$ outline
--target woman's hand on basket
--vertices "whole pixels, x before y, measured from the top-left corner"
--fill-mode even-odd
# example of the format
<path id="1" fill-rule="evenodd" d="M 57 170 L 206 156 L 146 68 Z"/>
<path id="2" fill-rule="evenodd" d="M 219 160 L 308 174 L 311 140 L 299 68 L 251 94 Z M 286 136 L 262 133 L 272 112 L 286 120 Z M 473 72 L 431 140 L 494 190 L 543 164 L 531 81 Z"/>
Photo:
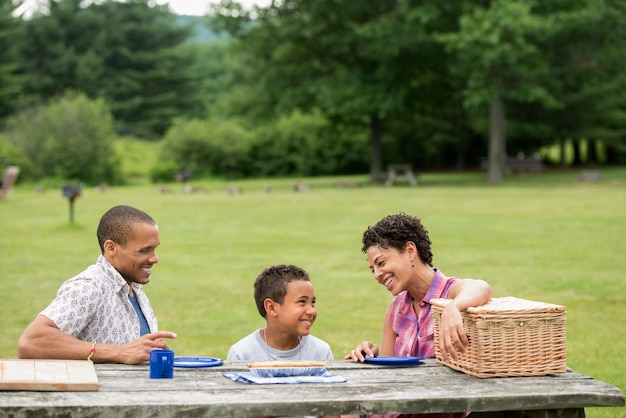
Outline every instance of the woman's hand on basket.
<path id="1" fill-rule="evenodd" d="M 458 353 L 463 353 L 468 343 L 468 339 L 463 327 L 463 321 L 459 310 L 454 303 L 449 303 L 443 310 L 441 316 L 439 343 L 440 351 L 444 361 L 458 360 Z"/>
<path id="2" fill-rule="evenodd" d="M 346 360 L 351 359 L 355 362 L 363 362 L 366 357 L 370 358 L 378 356 L 379 351 L 379 347 L 373 343 L 367 341 L 363 341 L 354 349 L 349 352 L 344 358 Z"/>

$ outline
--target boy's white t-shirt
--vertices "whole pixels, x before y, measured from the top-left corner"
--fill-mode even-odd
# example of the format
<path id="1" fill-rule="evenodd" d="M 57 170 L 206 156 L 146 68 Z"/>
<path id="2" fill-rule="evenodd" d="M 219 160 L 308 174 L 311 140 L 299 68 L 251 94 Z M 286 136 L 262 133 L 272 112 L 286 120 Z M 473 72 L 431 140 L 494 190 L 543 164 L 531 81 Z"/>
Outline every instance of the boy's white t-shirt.
<path id="1" fill-rule="evenodd" d="M 312 335 L 303 336 L 299 345 L 290 350 L 278 350 L 268 346 L 266 344 L 260 333 L 261 329 L 258 329 L 237 342 L 230 347 L 227 357 L 227 361 L 272 361 L 276 360 L 281 361 L 330 361 L 334 359 L 330 346 L 324 341 Z"/>
<path id="2" fill-rule="evenodd" d="M 227 357 L 228 361 L 292 361 L 329 361 L 334 359 L 330 346 L 324 341 L 312 335 L 303 336 L 298 346 L 290 350 L 278 350 L 268 346 L 265 342 L 260 333 L 261 329 L 258 329 L 237 342 L 230 347 Z M 314 416 L 308 417 L 280 417 L 283 418 L 315 418 Z"/>

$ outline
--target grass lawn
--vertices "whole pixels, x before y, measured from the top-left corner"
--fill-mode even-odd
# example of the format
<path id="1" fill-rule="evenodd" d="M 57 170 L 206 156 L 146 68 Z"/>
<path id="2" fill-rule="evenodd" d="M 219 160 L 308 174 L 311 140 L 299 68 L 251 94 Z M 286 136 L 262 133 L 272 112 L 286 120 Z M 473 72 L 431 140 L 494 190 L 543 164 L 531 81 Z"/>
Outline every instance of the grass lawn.
<path id="1" fill-rule="evenodd" d="M 488 186 L 482 173 L 450 174 L 424 173 L 417 188 L 401 184 L 390 188 L 368 185 L 365 176 L 337 178 L 249 180 L 236 183 L 245 192 L 236 196 L 225 192 L 226 181 L 191 182 L 201 191 L 185 194 L 179 184 L 170 184 L 171 193 L 157 193 L 157 185 L 137 184 L 100 192 L 88 187 L 75 203 L 74 224 L 69 223 L 69 203 L 56 188 L 37 194 L 32 186 L 19 184 L 12 195 L 0 203 L 0 280 L 2 328 L 0 335 L 0 358 L 14 358 L 17 339 L 28 323 L 50 302 L 61 283 L 95 261 L 99 252 L 95 232 L 101 214 L 115 204 L 129 204 L 145 210 L 157 220 L 161 231 L 160 262 L 154 269 L 151 283 L 146 288 L 162 329 L 176 332 L 180 337 L 169 345 L 180 355 L 225 357 L 230 344 L 264 324 L 254 305 L 252 283 L 260 271 L 271 264 L 293 263 L 309 271 L 316 290 L 318 317 L 312 332 L 330 344 L 337 359 L 363 339 L 380 342 L 383 313 L 392 296 L 373 279 L 359 245 L 362 231 L 384 215 L 402 211 L 421 217 L 433 240 L 434 264 L 449 276 L 482 278 L 492 284 L 494 296 L 513 296 L 565 305 L 567 309 L 568 364 L 573 370 L 613 384 L 626 393 L 626 263 L 624 258 L 626 227 L 626 169 L 606 169 L 602 183 L 578 183 L 578 171 L 510 176 L 499 186 Z M 588 408 L 587 417 L 626 417 L 626 408 Z M 291 185 L 301 179 L 310 184 L 310 191 L 295 193 Z M 338 181 L 357 181 L 361 186 L 347 189 L 335 187 Z M 272 184 L 272 192 L 263 191 L 266 183 Z"/>

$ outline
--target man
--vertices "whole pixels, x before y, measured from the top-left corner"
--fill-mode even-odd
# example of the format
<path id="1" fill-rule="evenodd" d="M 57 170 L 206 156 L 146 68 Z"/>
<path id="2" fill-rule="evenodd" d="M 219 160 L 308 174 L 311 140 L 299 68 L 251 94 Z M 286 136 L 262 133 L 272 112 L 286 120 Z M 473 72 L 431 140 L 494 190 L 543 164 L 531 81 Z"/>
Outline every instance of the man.
<path id="1" fill-rule="evenodd" d="M 121 205 L 112 208 L 103 215 L 98 226 L 97 236 L 101 251 L 96 263 L 62 285 L 53 301 L 33 321 L 24 331 L 18 341 L 18 358 L 87 359 L 97 362 L 111 362 L 134 364 L 149 361 L 150 350 L 168 348 L 164 338 L 177 338 L 173 332 L 158 331 L 157 321 L 149 301 L 142 288 L 149 282 L 153 265 L 159 261 L 155 250 L 160 243 L 159 229 L 155 221 L 147 214 L 133 207 Z"/>

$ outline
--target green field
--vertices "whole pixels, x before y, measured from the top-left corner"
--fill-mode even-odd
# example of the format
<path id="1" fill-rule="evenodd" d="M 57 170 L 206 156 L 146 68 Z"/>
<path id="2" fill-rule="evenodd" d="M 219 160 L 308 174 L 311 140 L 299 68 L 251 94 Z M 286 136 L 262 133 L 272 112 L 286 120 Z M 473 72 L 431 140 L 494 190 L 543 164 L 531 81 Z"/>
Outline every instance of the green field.
<path id="1" fill-rule="evenodd" d="M 179 338 L 170 344 L 177 354 L 225 357 L 230 344 L 264 324 L 254 305 L 252 283 L 263 267 L 278 263 L 294 263 L 308 270 L 316 289 L 318 318 L 312 332 L 330 344 L 337 359 L 363 339 L 380 342 L 383 313 L 392 296 L 373 279 L 359 245 L 363 230 L 384 215 L 403 211 L 421 217 L 433 241 L 434 263 L 448 276 L 481 278 L 492 284 L 494 297 L 513 296 L 565 305 L 567 310 L 568 367 L 626 390 L 626 259 L 624 255 L 626 231 L 626 169 L 606 169 L 602 183 L 579 183 L 577 171 L 511 176 L 500 186 L 487 186 L 484 173 L 450 174 L 423 173 L 417 188 L 401 184 L 390 188 L 368 185 L 365 176 L 307 179 L 250 180 L 236 183 L 245 192 L 236 196 L 225 192 L 225 181 L 193 182 L 199 191 L 184 194 L 180 184 L 169 184 L 170 193 L 157 193 L 157 185 L 138 184 L 101 191 L 88 187 L 75 203 L 74 224 L 69 223 L 69 204 L 57 188 L 38 194 L 32 185 L 18 185 L 11 196 L 0 202 L 0 278 L 2 329 L 0 336 L 0 357 L 15 357 L 16 343 L 22 329 L 49 303 L 61 283 L 95 261 L 99 252 L 94 232 L 102 212 L 117 204 L 129 204 L 145 210 L 157 220 L 161 231 L 160 262 L 154 269 L 151 283 L 146 288 L 162 329 L 176 332 Z M 625 417 L 626 408 L 589 408 L 588 417 Z M 310 191 L 295 193 L 291 186 L 298 180 L 310 183 Z M 358 182 L 359 188 L 337 188 L 337 181 Z M 264 191 L 264 184 L 272 184 L 271 192 Z"/>

